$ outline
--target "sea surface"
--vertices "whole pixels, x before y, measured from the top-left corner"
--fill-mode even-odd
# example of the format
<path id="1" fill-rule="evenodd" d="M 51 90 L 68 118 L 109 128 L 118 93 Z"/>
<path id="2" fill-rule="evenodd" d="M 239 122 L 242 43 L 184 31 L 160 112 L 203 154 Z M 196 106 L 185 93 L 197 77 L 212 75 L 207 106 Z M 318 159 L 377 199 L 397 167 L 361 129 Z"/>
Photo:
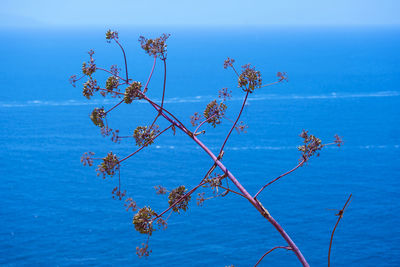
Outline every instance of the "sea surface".
<path id="1" fill-rule="evenodd" d="M 218 90 L 225 87 L 232 91 L 226 115 L 231 121 L 238 113 L 245 93 L 237 87 L 237 78 L 231 70 L 224 70 L 223 61 L 228 57 L 235 58 L 236 69 L 249 62 L 263 74 L 263 84 L 275 81 L 277 71 L 287 72 L 290 81 L 255 90 L 250 96 L 241 118 L 248 126 L 246 134 L 234 132 L 226 147 L 223 162 L 252 195 L 264 184 L 295 166 L 301 154 L 296 148 L 302 141 L 298 135 L 304 129 L 322 139 L 324 143 L 332 142 L 335 134 L 342 136 L 345 144 L 341 147 L 329 146 L 304 166 L 270 186 L 259 196 L 260 200 L 296 243 L 312 266 L 326 266 L 330 235 L 337 219 L 337 210 L 342 208 L 350 193 L 354 196 L 336 231 L 331 258 L 333 266 L 400 266 L 400 28 L 281 28 L 182 28 L 164 29 L 120 28 L 120 40 L 126 50 L 130 78 L 145 83 L 152 65 L 152 59 L 142 51 L 137 41 L 140 35 L 154 37 L 163 32 L 172 33 L 168 43 L 166 107 L 190 128 L 190 117 L 195 112 L 202 112 L 207 104 L 218 97 Z M 171 214 L 166 231 L 157 230 L 150 239 L 151 257 L 139 259 L 135 249 L 147 238 L 135 231 L 132 221 L 134 213 L 126 211 L 122 201 L 112 199 L 111 191 L 118 183 L 118 177 L 102 179 L 96 175 L 95 168 L 83 167 L 79 160 L 84 151 L 94 151 L 99 158 L 112 151 L 122 158 L 137 149 L 132 138 L 116 144 L 103 137 L 88 117 L 94 107 L 112 108 L 118 99 L 95 97 L 89 101 L 83 97 L 80 84 L 74 88 L 68 82 L 69 75 L 80 74 L 81 63 L 88 60 L 87 50 L 93 49 L 97 65 L 108 68 L 113 64 L 123 65 L 123 57 L 117 45 L 106 43 L 104 35 L 107 28 L 59 29 L 6 29 L 1 30 L 0 57 L 0 266 L 227 266 L 253 266 L 262 255 L 272 247 L 286 245 L 281 236 L 246 200 L 232 193 L 226 196 L 207 200 L 202 207 L 196 205 L 196 194 L 192 198 L 188 211 Z M 125 162 L 121 169 L 121 186 L 140 208 L 149 205 L 158 212 L 168 207 L 168 198 L 155 193 L 154 186 L 162 185 L 170 190 L 181 185 L 191 188 L 197 185 L 213 161 L 185 135 L 169 131 L 158 138 L 156 142 Z M 109 113 L 110 128 L 120 129 L 122 135 L 131 135 L 137 126 L 149 124 L 157 113 L 145 102 L 135 102 L 130 105 L 125 104 Z M 228 119 L 217 127 L 204 127 L 206 133 L 199 138 L 216 154 L 232 124 Z M 276 250 L 264 258 L 260 266 L 300 266 L 292 251 Z M 148 94 L 157 102 L 162 97 L 163 65 L 158 61 Z M 99 75 L 99 83 L 104 83 L 106 75 Z M 160 129 L 169 125 L 160 119 Z M 210 188 L 201 190 L 210 196 Z"/>

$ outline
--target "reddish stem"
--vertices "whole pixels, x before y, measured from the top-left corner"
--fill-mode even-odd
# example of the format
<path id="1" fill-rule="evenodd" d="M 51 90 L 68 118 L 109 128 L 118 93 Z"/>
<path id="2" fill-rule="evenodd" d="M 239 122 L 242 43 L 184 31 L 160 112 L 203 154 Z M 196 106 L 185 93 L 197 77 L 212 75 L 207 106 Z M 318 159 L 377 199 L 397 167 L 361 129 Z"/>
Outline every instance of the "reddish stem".
<path id="1" fill-rule="evenodd" d="M 337 221 L 334 227 L 331 235 L 329 248 L 328 255 L 328 267 L 330 267 L 330 259 L 331 249 L 333 241 L 333 237 L 336 229 L 340 221 L 343 216 L 344 211 L 349 203 L 350 200 L 352 196 L 352 194 L 351 193 L 347 200 L 343 208 L 338 212 L 337 216 L 339 216 Z"/>
<path id="2" fill-rule="evenodd" d="M 96 67 L 97 71 L 98 70 L 104 71 L 122 80 L 126 82 L 128 82 L 128 81 L 121 77 L 117 75 L 116 75 L 110 71 L 102 68 Z"/>
<path id="3" fill-rule="evenodd" d="M 128 82 L 129 81 L 128 74 L 127 62 L 125 52 L 122 46 L 118 41 L 117 39 L 114 39 L 121 49 L 123 53 L 125 66 L 126 76 L 126 82 Z"/>
<path id="4" fill-rule="evenodd" d="M 255 199 L 266 187 L 283 177 L 289 174 L 294 171 L 298 168 L 302 166 L 304 164 L 305 160 L 304 158 L 296 167 L 279 176 L 262 187 L 254 196 Z"/>
<path id="5" fill-rule="evenodd" d="M 289 250 L 291 250 L 291 248 L 287 246 L 277 246 L 273 248 L 266 252 L 258 261 L 254 266 L 255 267 L 261 262 L 263 258 L 271 252 L 276 249 L 281 248 Z"/>
<path id="6" fill-rule="evenodd" d="M 282 81 L 277 80 L 279 81 L 274 82 L 264 85 L 260 86 L 260 88 L 267 87 L 278 83 Z"/>
<path id="7" fill-rule="evenodd" d="M 217 186 L 221 188 L 222 188 L 230 192 L 234 193 L 243 197 L 246 198 L 244 195 L 231 189 L 225 187 L 221 185 Z"/>
<path id="8" fill-rule="evenodd" d="M 215 114 L 212 116 L 200 123 L 193 133 L 196 134 L 197 130 L 205 123 L 210 120 L 218 114 Z"/>
<path id="9" fill-rule="evenodd" d="M 117 107 L 125 101 L 123 100 L 120 101 L 120 102 L 115 105 L 109 110 L 106 112 L 104 113 L 106 114 L 113 110 L 113 109 Z"/>
<path id="10" fill-rule="evenodd" d="M 165 94 L 166 82 L 167 69 L 166 66 L 166 58 L 161 59 L 163 60 L 164 66 L 164 74 L 163 89 L 162 97 L 161 106 L 161 110 L 163 107 Z"/>
<path id="11" fill-rule="evenodd" d="M 289 236 L 284 230 L 278 223 L 268 212 L 261 204 L 258 200 L 254 199 L 240 183 L 235 177 L 217 158 L 196 136 L 192 136 L 193 140 L 207 153 L 224 173 L 225 173 L 241 192 L 256 209 L 270 222 L 286 241 L 293 250 L 296 255 L 301 263 L 305 266 L 309 266 L 306 260 L 296 245 Z"/>
<path id="12" fill-rule="evenodd" d="M 223 145 L 221 146 L 220 153 L 224 150 L 223 149 L 227 142 L 230 136 L 230 135 L 235 127 L 242 113 L 246 102 L 249 94 L 249 91 L 247 91 L 242 105 L 239 113 L 236 119 L 224 141 Z"/>
<path id="13" fill-rule="evenodd" d="M 154 60 L 152 68 L 147 81 L 144 88 L 144 90 L 145 92 L 150 81 L 153 74 L 155 68 L 156 62 L 157 57 L 155 56 L 154 55 Z"/>

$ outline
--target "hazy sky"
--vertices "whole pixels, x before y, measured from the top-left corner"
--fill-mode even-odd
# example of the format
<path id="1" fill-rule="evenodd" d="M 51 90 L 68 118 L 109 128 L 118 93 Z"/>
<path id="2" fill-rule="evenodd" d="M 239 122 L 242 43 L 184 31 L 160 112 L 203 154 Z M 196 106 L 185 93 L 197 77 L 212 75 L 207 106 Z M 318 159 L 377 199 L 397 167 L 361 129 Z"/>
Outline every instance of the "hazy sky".
<path id="1" fill-rule="evenodd" d="M 0 26 L 74 26 L 83 25 L 92 26 L 97 25 L 101 26 L 128 25 L 195 25 L 204 26 L 215 25 L 219 26 L 240 25 L 372 25 L 400 25 L 400 0 L 264 0 L 200 0 L 196 1 L 158 0 L 87 0 L 0 0 L 1 7 L 0 14 Z"/>

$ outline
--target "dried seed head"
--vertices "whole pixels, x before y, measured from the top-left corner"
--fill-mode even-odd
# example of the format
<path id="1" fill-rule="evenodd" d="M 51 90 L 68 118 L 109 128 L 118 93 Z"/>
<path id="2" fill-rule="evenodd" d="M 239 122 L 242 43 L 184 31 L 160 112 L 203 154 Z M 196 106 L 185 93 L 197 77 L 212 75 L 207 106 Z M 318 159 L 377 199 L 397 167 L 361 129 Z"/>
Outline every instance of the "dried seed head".
<path id="1" fill-rule="evenodd" d="M 153 140 L 155 137 L 160 131 L 159 132 L 159 128 L 157 125 L 153 125 L 150 129 L 148 126 L 138 126 L 135 130 L 133 136 L 135 140 L 137 146 L 146 146 L 150 145 L 154 142 Z"/>
<path id="2" fill-rule="evenodd" d="M 249 64 L 245 64 L 247 65 L 242 66 L 242 72 L 239 77 L 238 80 L 238 86 L 240 87 L 246 92 L 252 93 L 256 88 L 260 88 L 262 84 L 261 72 L 254 70 L 256 69 Z"/>
<path id="3" fill-rule="evenodd" d="M 146 53 L 150 55 L 151 56 L 156 56 L 163 60 L 166 59 L 167 50 L 167 46 L 166 41 L 169 38 L 170 34 L 162 34 L 161 36 L 155 39 L 149 39 L 142 36 L 140 36 L 139 41 L 141 45 L 142 49 L 144 49 Z"/>
<path id="4" fill-rule="evenodd" d="M 118 40 L 119 36 L 118 38 L 118 33 L 117 31 L 113 31 L 109 29 L 106 33 L 106 40 L 109 44 L 111 41 L 112 40 Z"/>
<path id="5" fill-rule="evenodd" d="M 168 197 L 169 200 L 168 201 L 169 205 L 171 206 L 185 195 L 186 190 L 185 186 L 182 185 L 177 188 L 172 190 Z M 186 211 L 188 208 L 188 204 L 191 198 L 190 194 L 183 199 L 181 201 L 181 202 L 174 206 L 172 209 L 174 212 L 178 212 L 179 214 L 179 210 L 181 210 Z"/>
<path id="6" fill-rule="evenodd" d="M 99 86 L 97 86 L 97 81 L 91 77 L 83 84 L 83 95 L 88 99 L 90 99 L 91 96 L 93 96 L 93 92 L 99 90 Z"/>
<path id="7" fill-rule="evenodd" d="M 135 82 L 137 81 L 133 82 L 132 83 L 129 87 L 126 88 L 124 95 L 124 102 L 128 104 L 132 103 L 133 100 L 138 99 L 143 99 L 143 95 L 141 90 L 142 86 L 143 85 L 139 82 Z"/>
<path id="8" fill-rule="evenodd" d="M 96 169 L 98 173 L 97 174 L 99 177 L 100 173 L 103 177 L 104 180 L 107 174 L 108 175 L 112 177 L 120 167 L 118 159 L 116 155 L 111 152 L 110 151 L 104 159 L 103 157 L 103 161 L 100 165 L 99 164 L 97 169 Z"/>
<path id="9" fill-rule="evenodd" d="M 90 116 L 90 118 L 95 125 L 102 128 L 104 125 L 103 118 L 105 118 L 106 114 L 104 111 L 104 108 L 95 108 L 92 112 Z"/>
<path id="10" fill-rule="evenodd" d="M 225 111 L 227 108 L 227 106 L 223 103 L 218 104 L 216 100 L 214 100 L 208 104 L 205 109 L 204 114 L 205 119 L 209 119 L 207 122 L 211 124 L 214 127 L 216 127 L 216 125 L 221 123 L 221 120 L 225 113 Z"/>
<path id="11" fill-rule="evenodd" d="M 303 130 L 301 134 L 299 135 L 302 139 L 303 137 L 303 143 L 305 143 L 301 146 L 298 146 L 298 150 L 302 152 L 302 158 L 306 161 L 318 151 L 322 149 L 323 145 L 321 140 L 313 135 L 309 135 L 307 131 Z M 319 153 L 317 153 L 317 156 L 319 156 Z"/>
<path id="12" fill-rule="evenodd" d="M 228 57 L 224 62 L 224 69 L 227 69 L 229 67 L 233 67 L 233 62 L 234 64 L 235 60 Z"/>
<path id="13" fill-rule="evenodd" d="M 157 215 L 156 214 L 150 207 L 144 207 L 139 210 L 135 215 L 133 219 L 133 223 L 137 232 L 144 234 L 148 234 L 151 235 L 154 230 L 152 223 L 152 218 Z"/>

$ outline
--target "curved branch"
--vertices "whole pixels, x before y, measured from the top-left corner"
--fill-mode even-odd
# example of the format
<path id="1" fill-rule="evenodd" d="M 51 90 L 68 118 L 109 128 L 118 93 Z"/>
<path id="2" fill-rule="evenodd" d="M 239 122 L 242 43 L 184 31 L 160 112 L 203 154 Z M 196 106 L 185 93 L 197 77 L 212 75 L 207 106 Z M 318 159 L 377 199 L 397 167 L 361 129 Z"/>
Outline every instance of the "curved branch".
<path id="1" fill-rule="evenodd" d="M 164 74 L 163 89 L 162 97 L 161 106 L 161 110 L 163 107 L 165 94 L 166 82 L 167 69 L 166 66 L 166 58 L 161 59 L 163 60 L 164 66 Z"/>
<path id="2" fill-rule="evenodd" d="M 218 187 L 219 187 L 226 190 L 227 191 L 234 193 L 243 197 L 246 198 L 243 194 L 240 193 L 228 188 L 221 185 L 218 185 Z"/>
<path id="3" fill-rule="evenodd" d="M 264 257 L 274 250 L 279 248 L 288 249 L 286 250 L 291 250 L 291 248 L 287 246 L 277 246 L 273 248 L 266 252 L 257 262 L 254 266 L 255 267 L 261 262 Z"/>
<path id="4" fill-rule="evenodd" d="M 328 267 L 330 267 L 330 259 L 331 249 L 333 241 L 333 237 L 336 229 L 340 221 L 343 216 L 343 214 L 346 208 L 349 203 L 352 196 L 352 194 L 351 193 L 347 200 L 344 206 L 336 215 L 339 216 L 339 217 L 334 227 L 331 235 L 329 248 L 328 255 Z"/>
<path id="5" fill-rule="evenodd" d="M 212 116 L 200 123 L 193 133 L 194 134 L 196 134 L 197 130 L 205 123 L 210 120 L 218 114 L 215 114 Z"/>
<path id="6" fill-rule="evenodd" d="M 150 81 L 155 68 L 156 61 L 157 57 L 155 56 L 154 55 L 154 60 L 152 68 L 147 81 L 143 90 L 145 93 L 147 89 L 147 87 Z"/>
<path id="7" fill-rule="evenodd" d="M 121 49 L 123 53 L 125 66 L 126 75 L 126 79 L 127 83 L 129 81 L 128 74 L 127 62 L 125 52 L 122 46 L 118 41 L 117 39 L 114 39 Z"/>
<path id="8" fill-rule="evenodd" d="M 289 174 L 294 171 L 298 168 L 302 166 L 304 164 L 305 160 L 304 158 L 296 167 L 279 176 L 262 187 L 254 196 L 255 199 L 266 187 L 283 177 Z"/>

